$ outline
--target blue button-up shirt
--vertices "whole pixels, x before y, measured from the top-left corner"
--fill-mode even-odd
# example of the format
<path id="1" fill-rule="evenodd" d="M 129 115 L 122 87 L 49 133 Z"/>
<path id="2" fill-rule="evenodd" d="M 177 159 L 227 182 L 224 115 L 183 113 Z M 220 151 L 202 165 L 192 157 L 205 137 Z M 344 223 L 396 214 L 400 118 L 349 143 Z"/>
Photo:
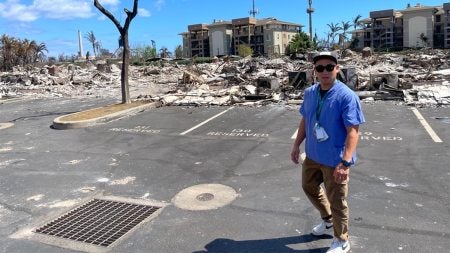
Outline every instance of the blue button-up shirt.
<path id="1" fill-rule="evenodd" d="M 347 135 L 347 131 L 346 127 L 363 124 L 365 121 L 358 96 L 342 82 L 336 81 L 331 88 L 325 95 L 318 121 L 319 125 L 325 130 L 329 137 L 326 141 L 319 142 L 314 135 L 314 127 L 316 123 L 316 113 L 319 107 L 320 97 L 319 92 L 321 86 L 317 83 L 305 90 L 304 97 L 304 101 L 299 110 L 301 115 L 305 118 L 306 135 L 305 152 L 307 157 L 321 164 L 334 167 L 341 161 L 345 146 L 345 142 Z M 352 157 L 352 162 L 356 162 L 356 151 Z"/>

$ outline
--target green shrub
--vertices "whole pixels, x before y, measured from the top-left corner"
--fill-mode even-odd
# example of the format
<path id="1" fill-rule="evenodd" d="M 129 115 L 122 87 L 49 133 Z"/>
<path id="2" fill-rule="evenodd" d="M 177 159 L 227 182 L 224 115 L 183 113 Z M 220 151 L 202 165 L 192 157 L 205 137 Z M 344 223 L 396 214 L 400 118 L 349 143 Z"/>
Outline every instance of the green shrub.
<path id="1" fill-rule="evenodd" d="M 253 50 L 249 45 L 245 44 L 240 44 L 238 48 L 239 56 L 243 57 L 247 57 L 248 56 L 253 55 Z"/>

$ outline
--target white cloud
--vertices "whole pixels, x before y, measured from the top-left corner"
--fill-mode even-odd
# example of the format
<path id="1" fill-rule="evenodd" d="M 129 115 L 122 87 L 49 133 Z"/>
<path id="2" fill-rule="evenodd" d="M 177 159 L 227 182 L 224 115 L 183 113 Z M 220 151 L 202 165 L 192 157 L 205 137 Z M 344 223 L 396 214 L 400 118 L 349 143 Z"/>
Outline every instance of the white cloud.
<path id="1" fill-rule="evenodd" d="M 2 17 L 6 19 L 22 21 L 27 22 L 36 20 L 38 17 L 38 15 L 33 9 L 28 6 L 21 4 L 20 4 L 18 0 L 8 0 L 4 3 L 0 3 L 0 17 Z"/>
<path id="2" fill-rule="evenodd" d="M 119 0 L 99 0 L 100 4 L 104 6 L 108 5 L 111 6 L 117 6 L 121 3 L 120 2 Z"/>
<path id="3" fill-rule="evenodd" d="M 151 13 L 147 10 L 143 8 L 138 8 L 138 15 L 142 17 L 150 17 L 151 15 Z"/>
<path id="4" fill-rule="evenodd" d="M 27 22 L 33 21 L 41 17 L 44 17 L 54 19 L 65 19 L 84 18 L 88 18 L 94 15 L 92 11 L 93 6 L 92 1 L 88 0 L 33 0 L 33 3 L 29 5 L 23 4 L 22 5 L 21 0 L 7 0 L 3 3 L 0 3 L 0 16 L 6 19 Z M 103 0 L 109 4 L 118 4 L 118 0 Z"/>
<path id="5" fill-rule="evenodd" d="M 84 0 L 34 0 L 32 7 L 43 16 L 54 19 L 63 19 L 84 18 L 88 18 L 94 15 L 92 12 L 92 2 Z"/>

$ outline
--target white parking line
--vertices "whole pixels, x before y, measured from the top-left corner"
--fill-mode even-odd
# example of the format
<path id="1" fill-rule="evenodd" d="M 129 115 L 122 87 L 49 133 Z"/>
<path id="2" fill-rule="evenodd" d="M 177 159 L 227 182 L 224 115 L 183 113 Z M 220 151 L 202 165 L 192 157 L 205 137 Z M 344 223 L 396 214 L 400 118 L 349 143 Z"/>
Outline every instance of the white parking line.
<path id="1" fill-rule="evenodd" d="M 443 142 L 439 137 L 434 131 L 425 119 L 421 114 L 416 108 L 412 108 L 413 113 L 414 113 L 419 120 L 422 125 L 431 137 L 432 138 L 434 142 L 441 143 Z"/>
<path id="2" fill-rule="evenodd" d="M 208 119 L 193 127 L 181 133 L 180 134 L 180 135 L 184 135 L 194 130 L 199 127 L 216 118 L 220 116 L 230 110 L 234 108 L 235 107 L 230 107 L 230 108 Z"/>

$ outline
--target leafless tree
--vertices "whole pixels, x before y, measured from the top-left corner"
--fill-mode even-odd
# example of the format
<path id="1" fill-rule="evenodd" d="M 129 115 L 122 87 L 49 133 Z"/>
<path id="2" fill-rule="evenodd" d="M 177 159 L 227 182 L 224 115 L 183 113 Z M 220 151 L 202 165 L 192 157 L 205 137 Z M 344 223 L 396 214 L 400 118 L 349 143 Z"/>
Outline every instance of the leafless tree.
<path id="1" fill-rule="evenodd" d="M 94 0 L 95 7 L 99 10 L 113 22 L 116 26 L 120 33 L 123 43 L 122 65 L 121 78 L 122 103 L 130 103 L 129 87 L 128 82 L 128 74 L 130 58 L 130 50 L 128 36 L 128 30 L 131 22 L 133 18 L 137 15 L 138 9 L 138 0 L 134 0 L 133 12 L 125 8 L 124 11 L 127 16 L 123 27 L 117 19 L 96 0 Z"/>

